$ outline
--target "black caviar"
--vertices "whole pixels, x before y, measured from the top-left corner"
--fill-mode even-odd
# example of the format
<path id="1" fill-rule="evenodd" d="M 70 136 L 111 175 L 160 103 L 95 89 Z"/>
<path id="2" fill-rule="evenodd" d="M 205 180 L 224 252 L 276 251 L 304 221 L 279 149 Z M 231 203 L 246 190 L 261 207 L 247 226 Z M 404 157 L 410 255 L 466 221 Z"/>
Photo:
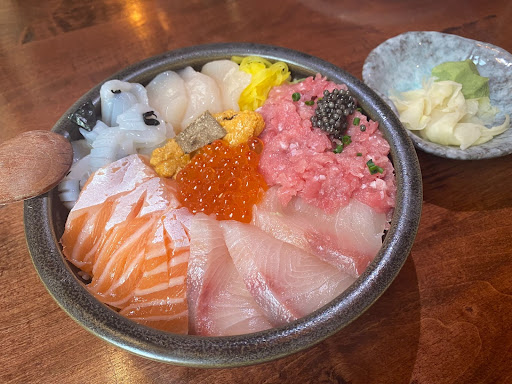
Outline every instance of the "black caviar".
<path id="1" fill-rule="evenodd" d="M 356 105 L 356 101 L 348 90 L 335 89 L 331 92 L 325 90 L 323 94 L 323 98 L 318 99 L 315 113 L 311 118 L 312 126 L 323 130 L 334 139 L 341 140 L 347 127 L 347 116 L 355 112 Z"/>

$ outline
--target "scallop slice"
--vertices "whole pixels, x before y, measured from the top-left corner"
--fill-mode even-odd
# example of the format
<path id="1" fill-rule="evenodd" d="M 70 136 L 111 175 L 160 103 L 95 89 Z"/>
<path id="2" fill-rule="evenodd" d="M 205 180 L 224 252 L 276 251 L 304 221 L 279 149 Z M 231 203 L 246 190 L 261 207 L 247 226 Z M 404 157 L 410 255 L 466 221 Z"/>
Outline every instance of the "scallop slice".
<path id="1" fill-rule="evenodd" d="M 215 80 L 221 92 L 223 105 L 223 109 L 226 110 L 233 109 L 231 110 L 239 111 L 238 101 L 242 92 L 250 83 L 251 79 L 251 75 L 239 69 L 239 65 L 232 61 L 228 60 L 217 60 L 208 63 L 203 66 L 201 73 L 209 76 Z"/>
<path id="2" fill-rule="evenodd" d="M 116 123 L 117 117 L 129 109 L 134 105 L 139 103 L 148 105 L 148 99 L 146 89 L 141 84 L 125 82 L 118 80 L 110 80 L 103 84 L 100 89 L 101 105 L 102 121 L 108 126 L 114 126 Z"/>
<path id="3" fill-rule="evenodd" d="M 189 97 L 188 105 L 181 124 L 182 129 L 184 129 L 205 111 L 209 111 L 211 113 L 217 113 L 222 111 L 222 102 L 220 89 L 214 79 L 208 76 L 196 71 L 191 67 L 187 67 L 179 72 L 178 73 L 184 81 Z"/>
<path id="4" fill-rule="evenodd" d="M 187 109 L 189 99 L 184 80 L 174 71 L 165 71 L 154 78 L 146 87 L 149 103 L 153 107 L 160 111 L 163 119 L 174 127 L 177 131 L 181 130 L 181 123 Z"/>

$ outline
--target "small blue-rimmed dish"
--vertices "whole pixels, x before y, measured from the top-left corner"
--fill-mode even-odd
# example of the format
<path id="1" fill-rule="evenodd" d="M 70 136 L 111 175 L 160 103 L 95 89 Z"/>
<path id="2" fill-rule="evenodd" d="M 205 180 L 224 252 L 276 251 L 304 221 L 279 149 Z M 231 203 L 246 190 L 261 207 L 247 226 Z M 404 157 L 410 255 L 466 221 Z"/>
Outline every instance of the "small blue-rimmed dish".
<path id="1" fill-rule="evenodd" d="M 433 67 L 444 62 L 453 61 L 472 60 L 476 65 L 480 75 L 489 78 L 491 104 L 500 110 L 493 125 L 503 124 L 505 114 L 512 115 L 512 55 L 503 49 L 491 44 L 444 33 L 429 31 L 417 31 L 404 33 L 387 40 L 371 51 L 365 61 L 363 68 L 363 81 L 377 93 L 396 111 L 395 107 L 388 97 L 391 92 L 401 92 L 421 88 L 423 80 L 429 77 Z M 485 143 L 462 150 L 458 147 L 441 145 L 425 140 L 411 131 L 408 132 L 416 147 L 426 152 L 447 158 L 467 160 L 483 159 L 504 156 L 512 153 L 512 128 Z"/>

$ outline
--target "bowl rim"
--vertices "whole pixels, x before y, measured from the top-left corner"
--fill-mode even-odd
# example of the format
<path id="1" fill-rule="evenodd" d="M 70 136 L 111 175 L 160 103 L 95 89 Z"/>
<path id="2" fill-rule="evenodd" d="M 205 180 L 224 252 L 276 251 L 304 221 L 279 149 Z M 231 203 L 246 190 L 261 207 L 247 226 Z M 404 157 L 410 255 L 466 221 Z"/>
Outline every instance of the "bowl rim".
<path id="1" fill-rule="evenodd" d="M 46 289 L 64 311 L 87 330 L 110 343 L 143 357 L 167 363 L 192 367 L 210 367 L 221 368 L 243 366 L 270 361 L 310 347 L 332 335 L 353 321 L 378 299 L 395 278 L 410 252 L 419 224 L 422 205 L 422 186 L 421 173 L 416 153 L 407 133 L 387 104 L 373 91 L 358 79 L 338 67 L 312 55 L 281 47 L 251 43 L 218 43 L 175 49 L 131 65 L 108 78 L 132 81 L 159 73 L 164 70 L 234 56 L 257 55 L 272 60 L 282 60 L 288 63 L 292 71 L 319 73 L 333 81 L 345 83 L 359 101 L 364 111 L 378 122 L 391 147 L 390 154 L 395 167 L 397 188 L 396 205 L 390 228 L 380 251 L 367 269 L 346 291 L 326 305 L 309 315 L 283 326 L 260 332 L 237 336 L 209 337 L 173 334 L 150 328 L 127 319 L 94 298 L 74 274 L 62 253 L 54 230 L 53 201 L 58 198 L 55 190 L 25 201 L 24 206 L 24 224 L 27 243 L 33 264 Z M 98 107 L 101 82 L 83 95 L 57 122 L 52 130 L 71 139 L 69 115 L 90 99 Z"/>

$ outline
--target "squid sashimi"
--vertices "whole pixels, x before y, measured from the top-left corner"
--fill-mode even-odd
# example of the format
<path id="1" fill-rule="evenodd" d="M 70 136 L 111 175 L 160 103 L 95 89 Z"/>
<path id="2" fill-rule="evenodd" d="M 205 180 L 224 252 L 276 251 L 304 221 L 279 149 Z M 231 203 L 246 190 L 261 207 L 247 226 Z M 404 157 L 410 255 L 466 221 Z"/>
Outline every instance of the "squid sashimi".
<path id="1" fill-rule="evenodd" d="M 187 108 L 180 127 L 185 128 L 207 110 L 212 114 L 222 112 L 222 102 L 220 90 L 215 80 L 208 76 L 196 71 L 191 67 L 188 67 L 178 72 L 184 81 L 189 98 Z"/>
<path id="2" fill-rule="evenodd" d="M 134 105 L 122 114 L 118 116 L 116 121 L 123 136 L 121 143 L 128 143 L 134 147 L 126 149 L 127 155 L 134 153 L 142 148 L 146 148 L 153 149 L 165 142 L 167 138 L 175 137 L 173 127 L 167 124 L 160 117 L 158 111 L 153 110 L 153 107 L 146 104 L 139 103 Z M 149 113 L 157 124 L 148 127 L 143 116 Z"/>
<path id="3" fill-rule="evenodd" d="M 347 206 L 341 208 L 333 214 L 328 214 L 297 197 L 293 198 L 286 207 L 282 206 L 279 200 L 275 187 L 268 190 L 263 200 L 254 210 L 252 223 L 264 231 L 281 240 L 314 254 L 323 260 L 354 277 L 358 277 L 373 259 L 382 245 L 382 236 L 387 222 L 384 214 L 377 213 L 373 209 L 352 198 Z"/>
<path id="4" fill-rule="evenodd" d="M 101 104 L 101 113 L 103 122 L 108 126 L 115 126 L 116 124 L 117 117 L 129 109 L 134 105 L 138 103 L 144 104 L 148 104 L 147 90 L 141 84 L 135 83 L 131 83 L 118 80 L 111 80 L 104 83 L 100 88 Z"/>
<path id="5" fill-rule="evenodd" d="M 306 315 L 312 312 L 326 304 L 344 291 L 355 279 L 311 254 L 295 246 L 277 239 L 254 226 L 233 221 L 225 221 L 221 223 L 227 247 L 237 269 L 241 275 L 249 291 L 274 326 L 282 325 Z"/>
<path id="6" fill-rule="evenodd" d="M 251 83 L 251 76 L 250 74 L 240 70 L 239 65 L 230 60 L 216 60 L 208 63 L 203 66 L 201 72 L 202 73 L 214 79 L 217 83 L 221 92 L 224 110 L 230 110 L 239 111 L 239 106 L 238 102 L 242 91 Z"/>
<path id="7" fill-rule="evenodd" d="M 146 87 L 149 103 L 161 113 L 164 120 L 172 125 L 174 128 L 179 130 L 188 105 L 188 95 L 184 81 L 175 71 L 166 71 L 156 76 Z"/>
<path id="8" fill-rule="evenodd" d="M 218 221 L 213 218 L 201 213 L 196 215 L 191 225 L 191 240 L 188 276 L 188 294 L 190 317 L 190 329 L 191 333 L 207 336 L 221 336 L 234 335 L 255 332 L 271 328 L 272 324 L 267 319 L 248 291 L 242 279 L 234 265 L 225 243 L 223 232 Z"/>
<path id="9" fill-rule="evenodd" d="M 191 215 L 185 208 L 171 209 L 156 222 L 153 236 L 146 244 L 144 261 L 141 269 L 142 274 L 134 290 L 131 300 L 119 313 L 138 322 L 157 329 L 184 334 L 188 334 L 188 309 L 186 279 L 190 245 L 187 226 Z"/>

